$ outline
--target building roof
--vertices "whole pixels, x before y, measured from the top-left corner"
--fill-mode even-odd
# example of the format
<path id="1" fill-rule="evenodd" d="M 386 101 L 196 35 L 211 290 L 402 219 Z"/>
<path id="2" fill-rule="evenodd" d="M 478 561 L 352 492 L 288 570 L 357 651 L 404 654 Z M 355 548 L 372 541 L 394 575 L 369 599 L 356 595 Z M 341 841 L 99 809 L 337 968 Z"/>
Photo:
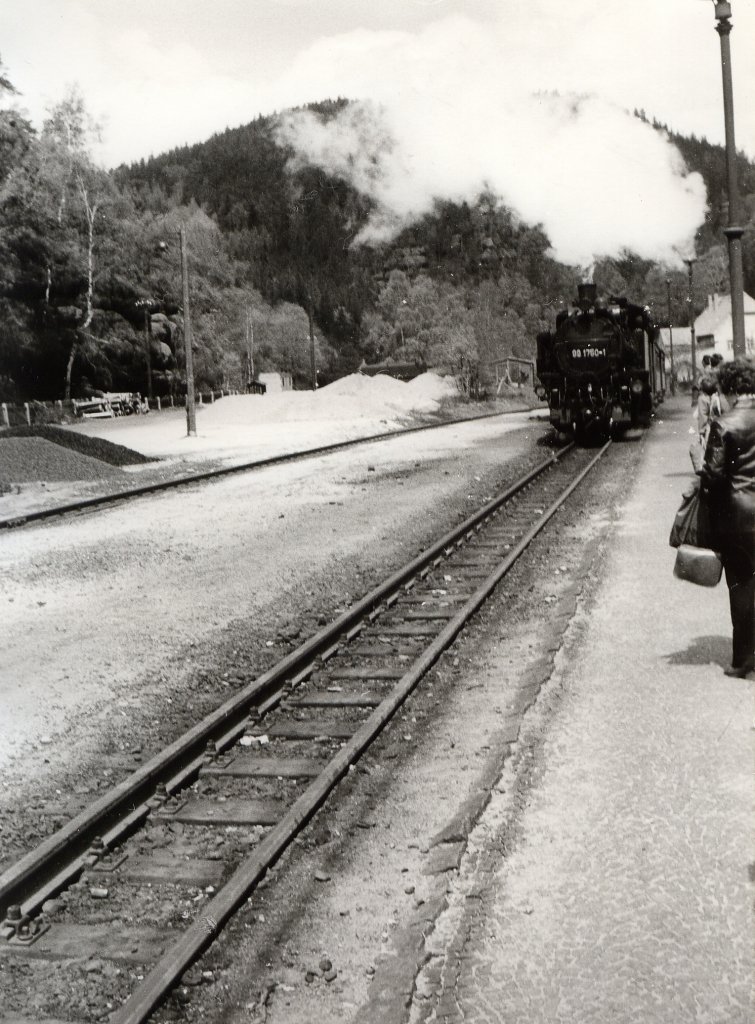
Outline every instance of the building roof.
<path id="1" fill-rule="evenodd" d="M 691 350 L 691 334 L 689 326 L 680 326 L 672 325 L 672 329 L 670 333 L 669 328 L 661 328 L 660 333 L 663 345 L 667 355 L 671 347 L 671 339 L 673 342 L 673 346 L 675 350 L 684 348 L 686 346 L 687 350 Z"/>
<path id="2" fill-rule="evenodd" d="M 695 332 L 698 337 L 708 336 L 712 335 L 716 338 L 730 338 L 732 334 L 732 323 L 731 298 L 730 294 L 722 294 L 715 293 L 707 297 L 707 305 L 695 321 Z M 755 327 L 755 299 L 744 292 L 744 304 L 746 333 L 749 337 Z"/>

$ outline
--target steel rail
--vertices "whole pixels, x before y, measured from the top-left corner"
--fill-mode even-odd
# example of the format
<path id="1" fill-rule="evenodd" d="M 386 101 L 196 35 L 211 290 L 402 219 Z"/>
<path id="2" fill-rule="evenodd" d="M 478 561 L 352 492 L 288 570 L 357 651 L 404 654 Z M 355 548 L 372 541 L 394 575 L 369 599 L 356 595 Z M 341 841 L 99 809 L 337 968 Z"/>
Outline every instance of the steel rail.
<path id="1" fill-rule="evenodd" d="M 363 444 L 382 441 L 411 434 L 479 420 L 534 411 L 532 408 L 487 414 L 434 424 L 429 424 L 357 438 L 238 464 L 189 474 L 170 480 L 141 485 L 117 492 L 80 499 L 53 507 L 0 519 L 0 530 L 15 528 L 59 515 L 64 515 L 123 500 L 127 500 L 186 485 L 204 482 L 226 476 L 319 456 Z"/>
<path id="2" fill-rule="evenodd" d="M 165 785 L 169 793 L 191 781 L 199 772 L 210 744 L 216 753 L 228 747 L 245 727 L 247 718 L 254 707 L 298 673 L 308 671 L 316 658 L 337 643 L 344 634 L 432 561 L 574 448 L 572 443 L 547 458 L 393 574 L 275 665 L 249 684 L 97 801 L 67 823 L 0 876 L 0 920 L 6 917 L 9 906 L 20 905 L 24 914 L 36 914 L 44 901 L 76 878 L 86 866 L 86 856 L 95 839 L 102 838 L 109 846 L 126 837 L 150 813 L 147 801 L 152 798 L 158 785 Z"/>
<path id="3" fill-rule="evenodd" d="M 304 791 L 281 820 L 262 841 L 255 851 L 246 859 L 208 905 L 206 910 L 182 935 L 154 966 L 141 985 L 110 1018 L 110 1024 L 143 1024 L 162 1002 L 188 969 L 212 943 L 229 919 L 248 898 L 256 885 L 311 819 L 349 769 L 370 745 L 413 691 L 418 683 L 488 597 L 506 573 L 589 473 L 611 445 L 609 441 L 538 519 L 480 586 L 399 681 L 389 697 L 378 706 L 362 726 L 328 764 L 313 783 Z"/>

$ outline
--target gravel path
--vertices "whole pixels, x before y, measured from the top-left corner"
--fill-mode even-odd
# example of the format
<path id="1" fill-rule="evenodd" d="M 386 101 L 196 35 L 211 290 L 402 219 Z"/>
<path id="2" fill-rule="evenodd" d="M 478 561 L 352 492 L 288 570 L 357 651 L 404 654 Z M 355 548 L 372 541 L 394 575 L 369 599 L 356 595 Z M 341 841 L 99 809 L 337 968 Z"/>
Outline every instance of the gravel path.
<path id="1" fill-rule="evenodd" d="M 548 453 L 546 426 L 524 415 L 460 424 L 170 492 L 58 521 L 25 527 L 4 536 L 0 545 L 0 605 L 7 629 L 0 637 L 0 700 L 4 724 L 0 752 L 0 869 L 65 821 L 277 659 L 426 544 Z M 396 869 L 393 860 L 377 863 L 362 894 L 345 894 L 363 939 L 346 939 L 354 964 L 374 956 L 375 928 L 386 928 L 386 893 L 408 885 L 401 871 L 417 860 L 413 855 Z M 99 1020 L 102 1008 L 85 1004 L 86 980 L 63 996 L 55 990 L 55 977 L 34 968 L 23 979 L 0 972 L 0 1001 L 11 1011 L 22 1007 L 24 986 L 31 986 L 48 1016 Z M 425 807 L 415 791 L 402 809 L 403 829 L 422 821 L 428 830 L 442 823 L 457 801 L 459 762 L 441 757 L 435 805 Z M 228 986 L 249 983 L 249 957 L 221 951 L 225 964 L 238 963 L 238 973 L 219 967 L 206 994 L 218 1021 L 230 1021 L 228 1007 L 222 1008 Z M 448 728 L 462 741 L 466 766 L 474 764 L 481 731 L 456 704 Z M 338 951 L 339 979 L 345 962 L 336 930 L 329 925 L 313 934 L 304 920 L 308 943 Z M 309 903 L 312 861 L 303 861 L 304 883 L 282 902 L 294 917 Z M 408 737 L 422 734 L 423 712 L 411 712 L 397 742 L 407 750 Z M 307 1002 L 304 963 L 293 954 L 302 999 Z M 317 836 L 348 834 L 328 817 Z M 392 781 L 394 761 L 374 781 Z M 479 721 L 479 700 L 464 710 Z M 359 984 L 348 989 L 348 1000 L 364 991 Z M 373 837 L 382 841 L 392 833 L 379 829 Z M 278 924 L 265 905 L 260 916 Z M 419 761 L 410 777 L 421 782 Z M 179 1020 L 199 1019 L 182 1009 Z M 385 807 L 378 791 L 373 806 Z M 539 605 L 543 592 L 530 596 Z"/>
<path id="2" fill-rule="evenodd" d="M 534 441 L 547 430 L 523 415 L 447 427 L 170 492 L 66 519 L 28 526 L 3 536 L 0 546 L 0 598 L 5 629 L 0 639 L 0 697 L 4 726 L 0 752 L 0 805 L 17 802 L 31 791 L 53 816 L 74 813 L 106 771 L 124 772 L 152 750 L 228 696 L 228 692 L 332 616 L 346 602 L 364 593 L 389 566 L 403 564 L 429 538 L 446 529 L 523 464 L 543 458 Z M 5 831 L 10 848 L 48 827 L 38 814 L 35 821 Z"/>

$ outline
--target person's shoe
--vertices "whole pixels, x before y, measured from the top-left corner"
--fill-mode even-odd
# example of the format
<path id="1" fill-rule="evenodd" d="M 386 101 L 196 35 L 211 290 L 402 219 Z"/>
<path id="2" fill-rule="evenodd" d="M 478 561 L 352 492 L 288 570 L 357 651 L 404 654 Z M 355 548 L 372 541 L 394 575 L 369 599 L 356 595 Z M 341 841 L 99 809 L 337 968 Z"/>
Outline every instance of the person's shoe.
<path id="1" fill-rule="evenodd" d="M 736 666 L 732 665 L 724 670 L 724 674 L 729 677 L 744 678 L 755 669 L 755 663 L 751 662 L 747 662 L 741 666 Z"/>

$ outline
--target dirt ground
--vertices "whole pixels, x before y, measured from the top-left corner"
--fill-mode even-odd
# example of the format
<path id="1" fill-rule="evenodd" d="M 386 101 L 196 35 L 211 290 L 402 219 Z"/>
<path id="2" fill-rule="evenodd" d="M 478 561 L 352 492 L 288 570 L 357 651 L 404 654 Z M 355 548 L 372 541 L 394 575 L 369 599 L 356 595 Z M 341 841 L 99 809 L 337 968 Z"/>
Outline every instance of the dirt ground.
<path id="1" fill-rule="evenodd" d="M 5 537 L 0 554 L 4 604 L 13 628 L 4 638 L 2 701 L 9 725 L 2 750 L 3 786 L 0 790 L 0 848 L 4 862 L 91 801 L 99 788 L 130 771 L 166 741 L 366 590 L 391 566 L 405 562 L 424 544 L 547 453 L 548 427 L 539 419 L 521 415 L 448 427 L 159 496 L 59 522 L 25 528 Z M 279 1024 L 352 1020 L 392 1021 L 407 1003 L 417 968 L 412 953 L 445 901 L 446 870 L 456 863 L 480 798 L 485 799 L 516 736 L 518 719 L 544 678 L 625 488 L 626 475 L 606 469 L 586 509 L 579 500 L 547 529 L 547 540 L 525 560 L 389 728 L 375 753 L 363 762 L 278 868 L 274 884 L 261 887 L 204 963 L 212 982 L 187 987 L 157 1018 Z M 639 458 L 639 446 L 626 447 L 618 464 Z"/>
<path id="2" fill-rule="evenodd" d="M 103 787 L 127 772 L 310 633 L 352 599 L 367 591 L 389 566 L 403 564 L 429 538 L 464 516 L 475 502 L 544 454 L 537 444 L 548 432 L 542 421 L 523 414 L 446 427 L 192 487 L 17 530 L 3 536 L 0 551 L 2 618 L 0 697 L 4 726 L 0 755 L 0 864 L 79 810 Z"/>
<path id="3" fill-rule="evenodd" d="M 388 1024 L 408 1019 L 408 1005 L 422 1006 L 422 993 L 414 988 L 425 953 L 424 937 L 432 933 L 453 889 L 453 870 L 459 864 L 468 834 L 508 763 L 508 777 L 526 792 L 532 751 L 518 742 L 523 716 L 547 681 L 577 608 L 589 605 L 610 530 L 629 492 L 633 466 L 642 455 L 640 443 L 618 450 L 581 497 L 575 497 L 546 529 L 542 543 L 528 552 L 459 640 L 424 681 L 379 743 L 330 803 L 327 820 L 313 823 L 277 872 L 272 886 L 257 891 L 203 964 L 214 978 L 212 985 L 184 989 L 184 1004 L 166 1007 L 159 1019 L 209 1020 L 234 1024 L 334 1024 L 346 1021 Z M 447 914 L 441 918 L 446 929 L 455 923 Z"/>

